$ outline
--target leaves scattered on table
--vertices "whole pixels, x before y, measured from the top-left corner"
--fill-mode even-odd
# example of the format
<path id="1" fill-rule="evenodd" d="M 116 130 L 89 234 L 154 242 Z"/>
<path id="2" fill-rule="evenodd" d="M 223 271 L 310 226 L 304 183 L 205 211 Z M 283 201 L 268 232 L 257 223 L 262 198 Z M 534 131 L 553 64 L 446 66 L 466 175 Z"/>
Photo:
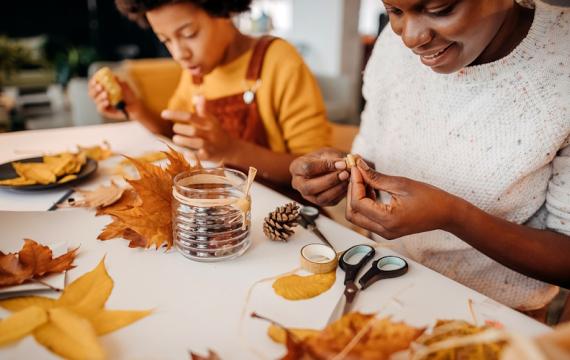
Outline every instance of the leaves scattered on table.
<path id="1" fill-rule="evenodd" d="M 109 333 L 128 325 L 150 314 L 149 310 L 140 311 L 112 310 L 105 309 L 105 304 L 113 289 L 113 280 L 109 277 L 103 259 L 95 269 L 83 275 L 66 287 L 59 300 L 36 296 L 28 296 L 0 301 L 0 306 L 12 312 L 11 316 L 0 321 L 0 346 L 7 345 L 32 333 L 36 341 L 51 351 L 65 358 L 74 359 L 98 359 L 106 357 L 104 351 L 97 337 Z"/>
<path id="2" fill-rule="evenodd" d="M 78 146 L 79 153 L 84 153 L 87 157 L 97 161 L 105 160 L 115 154 L 111 151 L 111 147 L 108 141 L 104 141 L 102 146 L 98 145 L 89 147 L 83 147 L 79 145 Z"/>
<path id="3" fill-rule="evenodd" d="M 471 360 L 490 360 L 499 359 L 502 351 L 508 343 L 505 340 L 479 339 L 477 335 L 492 329 L 496 329 L 496 327 L 488 324 L 483 326 L 477 326 L 462 320 L 438 320 L 433 330 L 430 334 L 424 334 L 415 341 L 420 346 L 415 351 L 413 359 L 418 360 L 460 359 Z"/>
<path id="4" fill-rule="evenodd" d="M 168 160 L 168 166 L 164 169 L 159 166 L 139 161 L 133 158 L 128 158 L 136 168 L 139 174 L 139 179 L 126 180 L 132 187 L 133 191 L 126 191 L 118 202 L 110 206 L 99 209 L 97 215 L 109 215 L 113 216 L 113 222 L 106 226 L 103 231 L 97 238 L 101 240 L 107 240 L 115 238 L 123 238 L 130 241 L 129 247 L 153 247 L 158 248 L 162 246 L 171 247 L 173 242 L 171 213 L 173 177 L 181 172 L 202 167 L 198 161 L 194 167 L 186 161 L 183 154 L 169 147 L 169 151 L 164 153 Z"/>
<path id="5" fill-rule="evenodd" d="M 94 190 L 76 190 L 73 199 L 70 198 L 67 202 L 60 204 L 59 207 L 82 207 L 95 209 L 111 205 L 118 201 L 122 196 L 125 190 L 125 189 L 118 186 L 113 182 L 108 186 L 100 186 Z"/>
<path id="6" fill-rule="evenodd" d="M 294 274 L 281 277 L 275 280 L 273 287 L 275 293 L 284 298 L 290 300 L 302 300 L 315 297 L 323 293 L 329 289 L 334 285 L 336 278 L 336 270 L 331 272 L 322 274 L 315 274 L 307 276 L 302 276 Z"/>
<path id="7" fill-rule="evenodd" d="M 414 328 L 402 322 L 394 322 L 387 318 L 377 318 L 373 315 L 354 312 L 346 315 L 322 330 L 298 329 L 286 329 L 275 324 L 271 325 L 268 330 L 268 334 L 272 340 L 286 345 L 287 353 L 282 359 L 329 359 L 342 353 L 344 355 L 343 359 L 389 359 L 392 354 L 409 348 L 411 343 L 423 333 L 424 329 Z M 260 317 L 254 314 L 253 317 Z"/>
<path id="8" fill-rule="evenodd" d="M 23 247 L 19 252 L 5 254 L 0 251 L 0 287 L 11 286 L 21 284 L 25 282 L 39 279 L 49 274 L 56 273 L 60 273 L 74 267 L 73 262 L 76 255 L 77 249 L 73 249 L 58 257 L 53 258 L 51 249 L 47 246 L 42 245 L 30 239 L 25 239 Z"/>

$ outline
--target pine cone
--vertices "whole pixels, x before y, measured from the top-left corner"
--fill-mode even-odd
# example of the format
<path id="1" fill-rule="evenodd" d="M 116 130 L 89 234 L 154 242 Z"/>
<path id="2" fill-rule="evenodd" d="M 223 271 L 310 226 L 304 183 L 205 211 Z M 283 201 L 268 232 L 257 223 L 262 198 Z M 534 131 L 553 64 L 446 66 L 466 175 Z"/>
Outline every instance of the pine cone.
<path id="1" fill-rule="evenodd" d="M 263 231 L 267 238 L 274 241 L 286 241 L 294 232 L 293 228 L 298 225 L 297 221 L 299 214 L 299 205 L 293 202 L 277 208 L 264 219 Z"/>

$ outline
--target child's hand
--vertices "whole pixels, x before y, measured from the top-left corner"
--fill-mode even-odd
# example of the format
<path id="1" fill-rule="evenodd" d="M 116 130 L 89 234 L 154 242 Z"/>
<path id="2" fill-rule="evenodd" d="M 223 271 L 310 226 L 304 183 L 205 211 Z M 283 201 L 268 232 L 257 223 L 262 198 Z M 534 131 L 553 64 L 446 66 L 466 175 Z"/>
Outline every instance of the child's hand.
<path id="1" fill-rule="evenodd" d="M 184 112 L 166 110 L 160 115 L 165 119 L 176 122 L 173 127 L 174 135 L 172 139 L 175 144 L 183 146 L 195 151 L 201 160 L 219 161 L 230 158 L 235 147 L 240 141 L 230 138 L 229 134 L 222 128 L 218 120 L 213 116 L 203 111 L 200 111 L 201 115 Z"/>
<path id="2" fill-rule="evenodd" d="M 124 120 L 125 116 L 121 111 L 112 106 L 109 100 L 108 94 L 105 90 L 102 85 L 97 82 L 93 77 L 89 82 L 88 87 L 89 96 L 93 99 L 100 114 L 107 118 L 115 120 Z M 130 117 L 133 117 L 133 113 L 141 106 L 141 102 L 134 93 L 127 83 L 115 78 L 121 87 L 122 93 L 122 99 L 126 106 L 126 110 L 129 114 Z"/>
<path id="3" fill-rule="evenodd" d="M 457 214 L 463 200 L 433 186 L 407 178 L 390 176 L 379 173 L 370 168 L 363 160 L 358 160 L 357 167 L 352 169 L 347 199 L 346 217 L 350 222 L 367 229 L 387 239 L 392 239 L 407 235 L 438 229 L 447 230 L 453 225 L 454 217 Z M 367 194 L 367 187 L 386 192 L 392 197 L 389 203 L 378 202 Z"/>

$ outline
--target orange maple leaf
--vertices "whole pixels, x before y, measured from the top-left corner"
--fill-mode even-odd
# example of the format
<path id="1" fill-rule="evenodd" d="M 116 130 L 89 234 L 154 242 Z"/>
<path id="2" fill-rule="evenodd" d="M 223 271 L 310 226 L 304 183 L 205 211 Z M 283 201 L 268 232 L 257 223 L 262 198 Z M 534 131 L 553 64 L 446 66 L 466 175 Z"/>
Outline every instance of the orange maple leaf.
<path id="1" fill-rule="evenodd" d="M 17 285 L 32 279 L 37 279 L 52 273 L 59 273 L 65 271 L 74 267 L 73 264 L 78 248 L 74 249 L 56 258 L 52 258 L 52 252 L 50 248 L 39 244 L 33 240 L 26 238 L 22 249 L 17 253 L 13 253 L 5 254 L 0 251 L 0 287 Z"/>
<path id="2" fill-rule="evenodd" d="M 286 360 L 305 359 L 329 359 L 343 353 L 343 359 L 389 359 L 391 355 L 399 351 L 409 348 L 410 344 L 423 333 L 425 329 L 414 328 L 402 322 L 396 323 L 387 318 L 375 318 L 375 314 L 363 314 L 355 312 L 348 314 L 320 331 L 303 329 L 287 329 L 274 324 L 270 329 L 270 335 L 275 341 L 284 342 L 287 348 L 287 353 L 282 359 Z M 251 316 L 262 318 L 256 314 Z M 280 327 L 283 333 L 278 333 Z"/>
<path id="3" fill-rule="evenodd" d="M 165 153 L 169 162 L 165 170 L 162 167 L 127 157 L 139 172 L 139 179 L 133 180 L 127 180 L 134 190 L 126 191 L 121 198 L 114 204 L 98 210 L 96 215 L 109 215 L 113 216 L 113 222 L 107 225 L 98 237 L 101 241 L 120 237 L 130 241 L 129 247 L 153 247 L 158 248 L 165 245 L 169 248 L 173 245 L 171 212 L 172 200 L 172 189 L 173 179 L 178 173 L 202 167 L 198 161 L 194 168 L 185 160 L 184 155 L 169 147 L 169 151 Z"/>

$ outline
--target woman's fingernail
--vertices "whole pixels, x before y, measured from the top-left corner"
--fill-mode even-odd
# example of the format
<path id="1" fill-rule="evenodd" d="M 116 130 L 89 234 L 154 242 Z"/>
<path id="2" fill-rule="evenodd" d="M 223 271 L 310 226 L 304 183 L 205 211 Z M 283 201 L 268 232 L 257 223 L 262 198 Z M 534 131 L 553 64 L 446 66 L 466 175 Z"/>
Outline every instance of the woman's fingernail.
<path id="1" fill-rule="evenodd" d="M 172 111 L 168 110 L 163 110 L 161 113 L 161 117 L 166 118 L 172 117 Z"/>
<path id="2" fill-rule="evenodd" d="M 368 165 L 364 160 L 360 159 L 358 159 L 357 164 L 357 166 L 363 170 L 369 170 L 369 166 Z"/>
<path id="3" fill-rule="evenodd" d="M 346 162 L 343 160 L 339 161 L 336 161 L 334 164 L 335 168 L 339 170 L 343 170 L 346 169 Z"/>
<path id="4" fill-rule="evenodd" d="M 349 177 L 349 173 L 346 171 L 341 171 L 343 172 L 339 173 L 338 178 L 342 181 L 347 180 Z"/>

